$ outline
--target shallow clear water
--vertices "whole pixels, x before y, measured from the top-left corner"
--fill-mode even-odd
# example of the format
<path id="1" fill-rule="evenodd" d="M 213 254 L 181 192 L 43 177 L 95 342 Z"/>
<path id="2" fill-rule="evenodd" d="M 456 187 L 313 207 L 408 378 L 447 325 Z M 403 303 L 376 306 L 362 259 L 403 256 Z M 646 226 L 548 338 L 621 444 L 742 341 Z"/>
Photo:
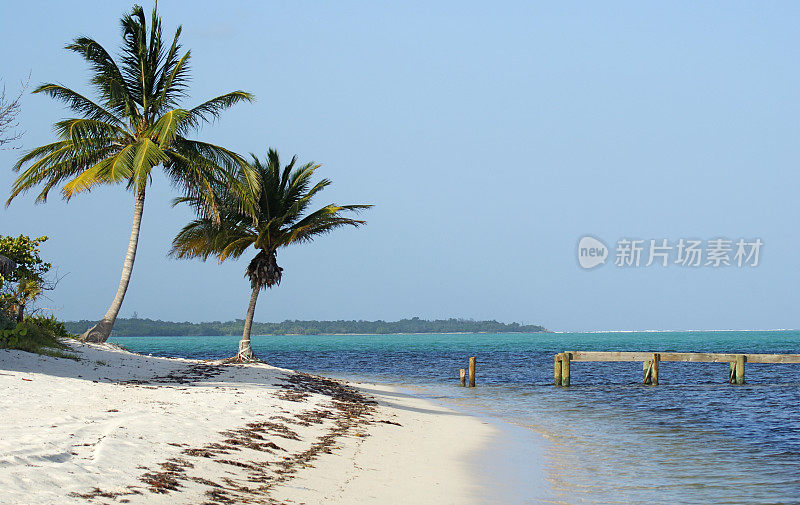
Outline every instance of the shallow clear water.
<path id="1" fill-rule="evenodd" d="M 762 332 L 675 332 L 322 336 L 254 336 L 253 350 L 263 359 L 276 366 L 346 377 L 407 385 L 462 409 L 487 414 L 543 434 L 548 440 L 544 468 L 554 501 L 576 503 L 800 503 L 800 364 L 746 365 L 746 386 L 727 385 L 728 364 L 679 363 L 661 362 L 659 387 L 641 386 L 642 363 L 573 363 L 571 368 L 572 388 L 553 387 L 553 353 L 568 350 L 688 351 L 760 353 L 800 353 L 800 331 L 766 331 Z M 133 351 L 162 356 L 179 356 L 205 359 L 228 356 L 236 350 L 238 337 L 131 337 L 111 339 Z M 467 356 L 478 356 L 478 389 L 458 387 L 458 369 L 466 367 Z"/>

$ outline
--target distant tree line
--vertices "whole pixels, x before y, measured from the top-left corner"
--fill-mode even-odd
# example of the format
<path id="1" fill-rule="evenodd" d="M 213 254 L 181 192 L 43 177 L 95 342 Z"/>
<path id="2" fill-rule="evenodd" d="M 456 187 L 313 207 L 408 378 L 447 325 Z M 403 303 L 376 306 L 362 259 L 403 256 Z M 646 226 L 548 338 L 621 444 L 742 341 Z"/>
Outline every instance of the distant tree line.
<path id="1" fill-rule="evenodd" d="M 537 325 L 522 325 L 518 323 L 502 323 L 494 320 L 486 321 L 478 321 L 456 318 L 433 320 L 424 320 L 416 317 L 397 321 L 378 321 L 348 320 L 325 321 L 307 320 L 288 320 L 277 323 L 253 323 L 252 333 L 258 335 L 303 335 L 326 334 L 382 334 L 405 333 L 534 333 L 547 331 L 544 327 Z M 197 323 L 185 322 L 175 322 L 136 318 L 118 318 L 112 336 L 223 336 L 242 335 L 244 319 L 225 322 L 218 321 Z M 82 320 L 65 323 L 71 333 L 81 334 L 95 321 Z"/>

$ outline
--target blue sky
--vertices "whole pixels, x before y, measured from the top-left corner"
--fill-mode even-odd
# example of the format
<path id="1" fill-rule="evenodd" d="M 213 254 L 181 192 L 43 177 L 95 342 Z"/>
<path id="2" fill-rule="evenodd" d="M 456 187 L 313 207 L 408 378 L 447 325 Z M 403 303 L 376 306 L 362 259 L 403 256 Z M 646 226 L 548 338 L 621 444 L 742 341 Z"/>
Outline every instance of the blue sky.
<path id="1" fill-rule="evenodd" d="M 800 6 L 791 2 L 499 2 L 333 2 L 192 2 L 161 1 L 159 8 L 169 32 L 182 23 L 184 47 L 192 50 L 193 82 L 187 106 L 236 88 L 255 92 L 259 102 L 237 107 L 195 137 L 263 156 L 268 147 L 324 164 L 320 173 L 335 182 L 318 203 L 372 203 L 366 228 L 342 231 L 278 254 L 284 283 L 261 296 L 255 320 L 473 317 L 542 324 L 553 330 L 798 328 L 798 182 Z M 63 203 L 55 193 L 46 205 L 34 205 L 29 194 L 0 211 L 0 234 L 49 235 L 44 251 L 64 277 L 46 305 L 63 319 L 95 318 L 103 314 L 115 290 L 130 228 L 132 197 L 121 188 L 105 188 Z M 160 176 L 149 190 L 135 272 L 121 315 L 178 320 L 226 320 L 243 317 L 250 291 L 242 274 L 247 260 L 224 264 L 172 260 L 166 256 L 173 235 L 192 216 L 169 205 L 175 193 Z M 77 35 L 91 35 L 110 50 L 120 46 L 118 20 L 131 6 L 124 2 L 16 2 L 0 8 L 2 76 L 10 91 L 30 72 L 32 85 L 53 80 L 89 93 L 87 66 L 62 47 Z M 587 272 L 577 266 L 577 241 L 588 233 L 613 247 L 618 238 L 663 239 L 761 238 L 764 244 L 757 268 L 616 268 L 612 262 Z M 26 95 L 22 104 L 23 150 L 51 141 L 51 124 L 69 114 L 60 104 L 40 95 Z M 21 151 L 0 151 L 0 187 L 6 195 L 14 177 L 10 168 Z"/>

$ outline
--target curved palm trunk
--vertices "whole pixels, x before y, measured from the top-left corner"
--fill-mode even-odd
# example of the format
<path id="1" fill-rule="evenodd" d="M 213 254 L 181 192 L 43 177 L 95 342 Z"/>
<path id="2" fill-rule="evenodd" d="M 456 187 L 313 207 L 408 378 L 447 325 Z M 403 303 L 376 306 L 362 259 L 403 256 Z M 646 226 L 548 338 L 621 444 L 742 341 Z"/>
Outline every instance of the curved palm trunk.
<path id="1" fill-rule="evenodd" d="M 239 343 L 239 350 L 236 359 L 243 361 L 252 361 L 256 360 L 251 347 L 251 332 L 257 300 L 260 289 L 258 286 L 253 288 L 245 320 L 243 334 L 241 341 Z"/>
<path id="2" fill-rule="evenodd" d="M 100 343 L 105 342 L 109 336 L 119 312 L 130 281 L 138 244 L 139 234 L 145 199 L 145 190 L 143 186 L 137 194 L 134 207 L 134 215 L 128 249 L 124 261 L 121 277 L 116 295 L 107 312 L 99 322 L 79 337 L 81 341 Z"/>

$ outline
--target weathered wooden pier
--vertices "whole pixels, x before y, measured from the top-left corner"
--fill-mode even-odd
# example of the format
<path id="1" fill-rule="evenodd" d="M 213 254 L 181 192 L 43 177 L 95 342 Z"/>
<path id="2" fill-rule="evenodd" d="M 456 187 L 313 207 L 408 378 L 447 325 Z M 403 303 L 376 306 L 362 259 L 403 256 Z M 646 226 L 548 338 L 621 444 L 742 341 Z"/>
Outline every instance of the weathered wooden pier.
<path id="1" fill-rule="evenodd" d="M 717 353 L 675 352 L 655 352 L 597 351 L 566 351 L 561 353 L 557 353 L 554 358 L 554 383 L 558 386 L 570 386 L 570 362 L 635 362 L 639 361 L 643 363 L 643 384 L 658 385 L 659 381 L 659 365 L 661 361 L 681 362 L 729 363 L 727 382 L 740 385 L 745 383 L 745 363 L 800 363 L 800 354 L 739 354 Z"/>

